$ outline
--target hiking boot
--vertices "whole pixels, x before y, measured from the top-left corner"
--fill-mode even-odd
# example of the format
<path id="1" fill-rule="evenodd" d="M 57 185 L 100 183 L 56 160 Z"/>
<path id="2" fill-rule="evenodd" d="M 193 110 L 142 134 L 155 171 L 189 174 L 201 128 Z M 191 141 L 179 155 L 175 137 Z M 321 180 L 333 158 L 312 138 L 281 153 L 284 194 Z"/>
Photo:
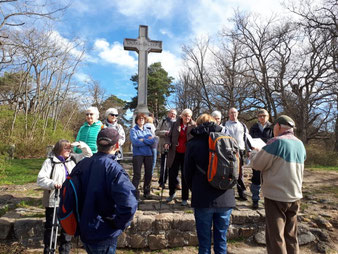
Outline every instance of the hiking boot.
<path id="1" fill-rule="evenodd" d="M 253 201 L 252 208 L 254 210 L 258 209 L 259 207 L 258 201 Z"/>
<path id="2" fill-rule="evenodd" d="M 174 194 L 169 196 L 166 200 L 167 202 L 171 202 L 175 197 L 176 195 L 174 192 Z"/>
<path id="3" fill-rule="evenodd" d="M 181 206 L 187 206 L 188 204 L 187 200 L 182 200 Z"/>

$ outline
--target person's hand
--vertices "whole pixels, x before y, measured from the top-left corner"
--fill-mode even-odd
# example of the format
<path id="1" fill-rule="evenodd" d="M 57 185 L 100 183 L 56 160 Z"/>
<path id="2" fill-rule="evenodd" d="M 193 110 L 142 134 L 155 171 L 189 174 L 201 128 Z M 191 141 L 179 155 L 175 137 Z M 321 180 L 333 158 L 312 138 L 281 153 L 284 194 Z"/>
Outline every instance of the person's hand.
<path id="1" fill-rule="evenodd" d="M 59 189 L 63 186 L 61 184 L 55 183 L 54 185 L 55 189 Z"/>
<path id="2" fill-rule="evenodd" d="M 154 137 L 150 136 L 149 135 L 148 139 L 152 139 Z"/>
<path id="3" fill-rule="evenodd" d="M 139 141 L 143 142 L 145 140 L 143 139 L 139 139 Z"/>
<path id="4" fill-rule="evenodd" d="M 169 132 L 169 130 L 165 132 L 165 136 L 168 136 Z"/>
<path id="5" fill-rule="evenodd" d="M 168 150 L 169 148 L 169 144 L 164 144 L 163 146 L 165 150 Z"/>

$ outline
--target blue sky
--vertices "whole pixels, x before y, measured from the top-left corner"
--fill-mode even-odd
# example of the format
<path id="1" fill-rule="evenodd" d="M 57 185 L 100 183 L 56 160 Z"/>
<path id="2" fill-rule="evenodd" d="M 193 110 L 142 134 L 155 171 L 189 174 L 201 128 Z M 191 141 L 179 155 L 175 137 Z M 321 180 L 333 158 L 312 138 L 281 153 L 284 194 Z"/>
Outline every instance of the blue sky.
<path id="1" fill-rule="evenodd" d="M 129 78 L 137 72 L 137 53 L 123 50 L 123 38 L 137 38 L 139 25 L 147 25 L 149 38 L 153 40 L 163 40 L 163 53 L 150 53 L 148 60 L 148 64 L 159 61 L 170 76 L 177 78 L 182 64 L 181 58 L 182 54 L 181 48 L 183 44 L 189 44 L 194 38 L 205 35 L 213 36 L 226 25 L 236 9 L 258 13 L 268 18 L 282 9 L 278 0 L 165 0 L 71 0 L 71 5 L 55 28 L 57 33 L 66 40 L 77 37 L 84 41 L 87 49 L 85 60 L 75 76 L 80 84 L 90 78 L 97 80 L 105 90 L 108 96 L 113 94 L 122 99 L 129 101 L 131 97 L 137 94 Z"/>

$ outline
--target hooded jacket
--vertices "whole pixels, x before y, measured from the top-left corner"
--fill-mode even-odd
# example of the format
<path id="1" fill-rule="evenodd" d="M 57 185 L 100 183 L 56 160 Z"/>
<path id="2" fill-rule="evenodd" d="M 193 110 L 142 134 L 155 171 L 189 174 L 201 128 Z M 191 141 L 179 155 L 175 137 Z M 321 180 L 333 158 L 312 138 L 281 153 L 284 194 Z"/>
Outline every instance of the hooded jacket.
<path id="1" fill-rule="evenodd" d="M 212 122 L 206 122 L 193 129 L 190 134 L 194 137 L 187 143 L 187 148 L 185 153 L 184 168 L 184 179 L 192 193 L 192 197 L 191 206 L 195 208 L 234 208 L 236 204 L 235 203 L 234 189 L 223 190 L 219 190 L 211 186 L 207 180 L 207 176 L 198 170 L 197 166 L 207 172 L 209 160 L 209 146 L 208 141 L 210 132 L 222 132 L 222 127 Z"/>
<path id="2" fill-rule="evenodd" d="M 83 159 L 77 166 L 81 168 L 81 185 L 85 186 L 79 196 L 82 204 L 80 214 L 80 237 L 83 242 L 90 244 L 109 242 L 120 235 L 125 228 L 129 225 L 137 209 L 137 201 L 135 196 L 136 192 L 135 188 L 129 179 L 128 175 L 119 163 L 115 161 L 114 155 L 98 152 L 90 158 Z"/>

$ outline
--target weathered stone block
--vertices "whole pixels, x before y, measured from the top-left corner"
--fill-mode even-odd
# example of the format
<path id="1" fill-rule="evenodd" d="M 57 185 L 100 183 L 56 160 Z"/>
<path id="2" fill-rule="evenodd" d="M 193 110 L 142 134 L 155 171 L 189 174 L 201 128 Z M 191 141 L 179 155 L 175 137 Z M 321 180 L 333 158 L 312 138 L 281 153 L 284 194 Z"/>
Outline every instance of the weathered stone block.
<path id="1" fill-rule="evenodd" d="M 228 229 L 227 236 L 228 236 L 227 238 L 231 240 L 234 239 L 238 239 L 240 236 L 239 232 L 239 228 L 232 225 L 230 225 Z"/>
<path id="2" fill-rule="evenodd" d="M 169 246 L 170 248 L 179 247 L 185 246 L 186 244 L 184 237 L 184 236 L 186 233 L 187 232 L 182 232 L 178 230 L 170 230 L 167 235 L 168 239 Z"/>
<path id="3" fill-rule="evenodd" d="M 185 239 L 187 243 L 188 246 L 198 246 L 199 242 L 198 244 L 198 240 L 197 233 L 195 232 L 186 232 L 185 235 Z"/>
<path id="4" fill-rule="evenodd" d="M 44 226 L 42 220 L 38 218 L 32 218 L 30 219 L 20 219 L 15 221 L 14 226 L 14 233 L 16 238 L 19 242 L 25 246 L 37 247 L 41 246 L 39 241 L 43 239 Z"/>
<path id="5" fill-rule="evenodd" d="M 312 242 L 316 240 L 316 237 L 310 232 L 305 232 L 307 233 L 298 234 L 298 241 L 300 246 L 303 245 L 305 245 Z"/>
<path id="6" fill-rule="evenodd" d="M 183 214 L 180 216 L 175 216 L 173 219 L 172 229 L 177 229 L 181 231 L 195 231 L 195 222 L 194 215 L 192 214 Z"/>
<path id="7" fill-rule="evenodd" d="M 234 224 L 239 224 L 241 225 L 247 223 L 254 223 L 258 222 L 263 221 L 263 219 L 260 214 L 256 211 L 250 210 L 233 210 L 231 217 L 231 223 Z"/>
<path id="8" fill-rule="evenodd" d="M 257 230 L 254 226 L 243 226 L 245 227 L 241 227 L 239 233 L 240 237 L 247 238 L 255 234 Z"/>
<path id="9" fill-rule="evenodd" d="M 154 223 L 155 219 L 154 216 L 146 215 L 138 217 L 137 221 L 137 225 L 138 231 L 147 231 L 152 229 L 153 221 Z"/>
<path id="10" fill-rule="evenodd" d="M 158 230 L 170 230 L 172 226 L 173 216 L 172 214 L 159 214 L 155 216 L 155 220 L 153 224 L 155 229 Z"/>
<path id="11" fill-rule="evenodd" d="M 129 244 L 131 248 L 135 248 L 139 249 L 140 248 L 144 248 L 148 246 L 148 244 L 147 240 L 145 236 L 140 234 L 131 234 L 129 237 Z"/>
<path id="12" fill-rule="evenodd" d="M 168 245 L 168 241 L 163 233 L 158 235 L 149 235 L 148 238 L 148 244 L 150 249 L 153 250 L 157 250 L 166 248 Z"/>
<path id="13" fill-rule="evenodd" d="M 128 243 L 127 242 L 127 236 L 125 232 L 121 232 L 123 233 L 118 237 L 117 247 L 122 248 L 126 247 Z"/>
<path id="14" fill-rule="evenodd" d="M 9 221 L 9 220 L 1 218 L 0 221 L 0 240 L 2 240 L 6 239 L 13 225 L 14 224 Z"/>
<path id="15" fill-rule="evenodd" d="M 257 243 L 259 244 L 266 245 L 265 232 L 265 230 L 263 229 L 261 230 L 256 234 L 255 234 L 254 238 Z"/>

